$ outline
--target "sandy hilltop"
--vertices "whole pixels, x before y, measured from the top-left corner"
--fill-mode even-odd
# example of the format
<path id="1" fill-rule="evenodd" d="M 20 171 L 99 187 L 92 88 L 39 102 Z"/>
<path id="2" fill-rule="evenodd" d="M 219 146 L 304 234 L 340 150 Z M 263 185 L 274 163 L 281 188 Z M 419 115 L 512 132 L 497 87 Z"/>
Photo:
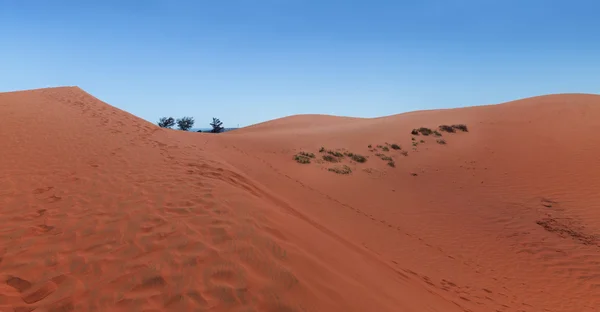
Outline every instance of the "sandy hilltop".
<path id="1" fill-rule="evenodd" d="M 600 311 L 600 165 L 600 96 L 581 94 L 546 95 L 497 105 L 415 112 L 371 119 L 310 115 L 288 117 L 217 135 L 163 129 L 103 102 L 74 86 L 0 93 L 0 273 L 0 311 L 265 311 L 269 312 L 342 311 Z"/>

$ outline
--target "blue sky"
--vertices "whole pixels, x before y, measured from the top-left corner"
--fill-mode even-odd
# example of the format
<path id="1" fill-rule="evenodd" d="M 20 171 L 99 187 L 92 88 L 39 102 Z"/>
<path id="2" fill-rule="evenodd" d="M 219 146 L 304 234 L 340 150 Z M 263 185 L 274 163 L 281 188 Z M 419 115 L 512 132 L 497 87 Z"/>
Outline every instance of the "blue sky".
<path id="1" fill-rule="evenodd" d="M 416 110 L 489 104 L 549 93 L 600 93 L 600 1 L 584 0 L 557 1 L 549 0 L 416 0 L 409 1 L 297 0 L 206 0 L 86 1 L 0 0 L 0 91 L 7 91 L 65 85 L 76 85 L 111 104 L 152 122 L 163 116 L 194 116 L 199 127 L 207 126 L 212 117 L 219 117 L 228 127 L 243 126 L 293 114 L 316 113 L 350 116 L 374 117 Z"/>

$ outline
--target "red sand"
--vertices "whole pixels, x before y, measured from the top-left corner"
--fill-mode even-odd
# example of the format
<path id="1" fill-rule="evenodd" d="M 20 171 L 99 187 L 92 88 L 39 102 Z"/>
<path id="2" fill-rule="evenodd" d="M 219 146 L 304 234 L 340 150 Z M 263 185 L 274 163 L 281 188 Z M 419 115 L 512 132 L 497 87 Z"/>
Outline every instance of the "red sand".
<path id="1" fill-rule="evenodd" d="M 311 115 L 285 118 L 218 135 L 162 129 L 100 101 L 80 89 L 73 87 L 0 93 L 0 223 L 0 311 L 510 311 L 600 311 L 600 165 L 600 96 L 568 94 L 537 97 L 499 105 L 410 113 L 374 119 L 361 119 Z M 300 151 L 317 153 L 321 145 L 329 149 L 343 148 L 369 157 L 366 163 L 343 162 L 354 170 L 349 176 L 327 171 L 333 165 L 314 160 L 309 164 L 298 164 L 291 158 Z M 411 146 L 410 129 L 458 123 L 468 124 L 469 133 L 442 134 L 448 144 L 438 145 L 433 137 L 418 136 L 416 151 Z M 367 148 L 368 144 L 399 143 L 409 156 L 393 150 L 384 153 L 396 161 L 393 169 Z"/>

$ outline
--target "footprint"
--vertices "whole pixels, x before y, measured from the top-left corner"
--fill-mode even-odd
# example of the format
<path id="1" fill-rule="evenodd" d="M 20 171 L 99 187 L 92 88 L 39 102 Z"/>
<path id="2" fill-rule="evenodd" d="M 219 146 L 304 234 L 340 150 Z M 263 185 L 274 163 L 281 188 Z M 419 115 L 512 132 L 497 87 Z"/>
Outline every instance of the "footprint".
<path id="1" fill-rule="evenodd" d="M 11 287 L 15 289 L 21 293 L 29 289 L 32 285 L 29 281 L 22 279 L 18 277 L 11 276 L 6 280 L 6 284 Z"/>

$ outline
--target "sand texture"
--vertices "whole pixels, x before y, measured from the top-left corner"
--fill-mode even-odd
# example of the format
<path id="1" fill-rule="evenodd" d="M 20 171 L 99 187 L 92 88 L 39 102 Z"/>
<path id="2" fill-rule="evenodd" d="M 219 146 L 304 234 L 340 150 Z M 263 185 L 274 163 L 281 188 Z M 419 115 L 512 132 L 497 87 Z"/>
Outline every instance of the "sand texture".
<path id="1" fill-rule="evenodd" d="M 217 135 L 163 129 L 103 102 L 74 86 L 0 93 L 0 311 L 256 311 L 279 312 L 337 311 L 600 311 L 600 96 L 580 94 L 548 95 L 501 104 L 448 110 L 421 111 L 373 119 L 309 115 L 288 117 Z M 466 124 L 469 131 L 411 136 L 411 130 L 422 127 L 438 130 L 441 125 Z"/>

